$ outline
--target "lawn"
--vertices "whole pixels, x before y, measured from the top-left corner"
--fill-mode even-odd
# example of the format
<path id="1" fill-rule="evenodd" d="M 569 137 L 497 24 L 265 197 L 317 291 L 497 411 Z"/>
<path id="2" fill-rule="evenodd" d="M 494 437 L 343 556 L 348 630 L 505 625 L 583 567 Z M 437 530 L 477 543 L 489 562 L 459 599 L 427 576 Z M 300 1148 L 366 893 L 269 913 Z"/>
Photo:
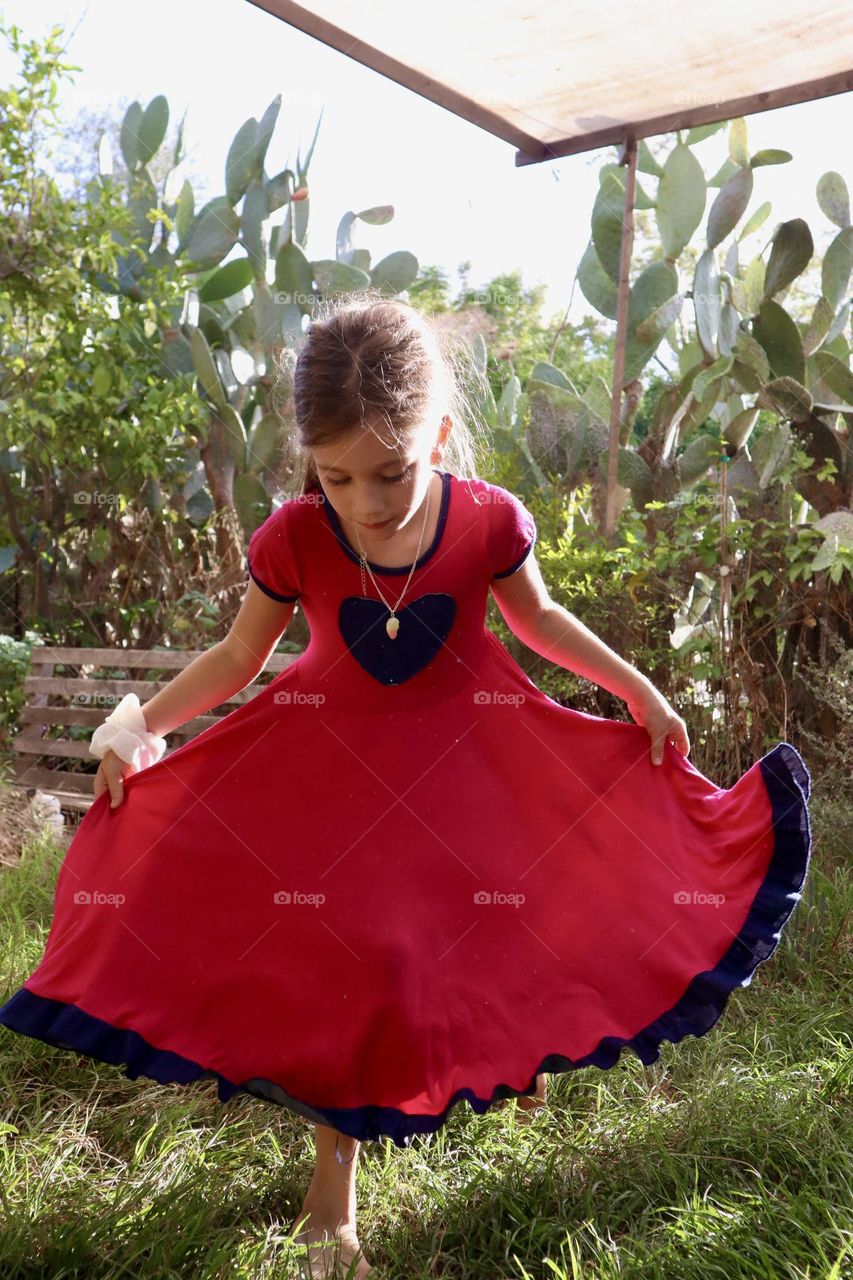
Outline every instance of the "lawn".
<path id="1" fill-rule="evenodd" d="M 442 1130 L 401 1150 L 388 1143 L 362 1145 L 359 1173 L 359 1229 L 366 1256 L 390 1278 L 490 1280 L 638 1277 L 668 1280 L 840 1279 L 853 1276 L 853 1101 L 850 812 L 812 794 L 813 855 L 809 884 L 772 957 L 757 969 L 752 985 L 734 992 L 721 1019 L 707 1036 L 664 1045 L 660 1060 L 648 1068 L 627 1052 L 611 1071 L 592 1067 L 549 1077 L 548 1107 L 528 1125 L 517 1123 L 514 1103 L 479 1117 L 462 1102 Z M 290 1112 L 245 1094 L 219 1104 L 213 1083 L 161 1086 L 0 1027 L 0 1199 L 0 1276 L 103 1279 L 115 1277 L 287 1277 L 299 1275 L 288 1233 L 312 1169 L 312 1128 Z M 63 845 L 45 834 L 25 834 L 19 860 L 6 854 L 0 870 L 1 1001 L 9 997 L 38 963 L 47 935 Z"/>

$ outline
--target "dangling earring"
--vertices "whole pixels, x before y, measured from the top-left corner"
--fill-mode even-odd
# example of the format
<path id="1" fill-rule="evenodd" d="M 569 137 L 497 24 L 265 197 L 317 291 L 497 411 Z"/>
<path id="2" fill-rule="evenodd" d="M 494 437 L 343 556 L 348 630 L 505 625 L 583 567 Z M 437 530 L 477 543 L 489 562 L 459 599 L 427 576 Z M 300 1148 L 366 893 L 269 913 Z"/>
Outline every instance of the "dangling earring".
<path id="1" fill-rule="evenodd" d="M 431 456 L 431 464 L 436 465 L 442 461 L 442 453 L 439 445 L 434 445 Z M 442 426 L 450 421 L 450 420 L 446 414 L 442 419 Z"/>

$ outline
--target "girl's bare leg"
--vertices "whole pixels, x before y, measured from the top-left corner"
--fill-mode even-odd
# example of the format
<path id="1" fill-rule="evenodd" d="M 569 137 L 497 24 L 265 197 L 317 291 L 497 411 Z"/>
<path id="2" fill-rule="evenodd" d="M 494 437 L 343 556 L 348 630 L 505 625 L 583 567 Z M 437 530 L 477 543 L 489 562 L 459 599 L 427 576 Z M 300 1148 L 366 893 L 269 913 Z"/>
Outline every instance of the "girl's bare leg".
<path id="1" fill-rule="evenodd" d="M 536 1088 L 533 1095 L 519 1095 L 515 1100 L 517 1108 L 517 1118 L 526 1122 L 533 1118 L 535 1114 L 544 1107 L 547 1097 L 547 1075 L 543 1073 L 536 1076 Z M 501 1107 L 506 1106 L 510 1099 L 504 1099 L 495 1105 Z"/>
<path id="2" fill-rule="evenodd" d="M 361 1250 L 356 1231 L 356 1168 L 361 1143 L 327 1125 L 314 1124 L 316 1162 L 311 1181 L 292 1229 L 298 1229 L 295 1238 L 302 1246 L 307 1246 L 306 1275 L 313 1277 L 347 1277 L 352 1280 L 365 1280 L 375 1274 Z M 336 1159 L 336 1147 L 341 1160 Z"/>
<path id="3" fill-rule="evenodd" d="M 534 1095 L 520 1095 L 516 1100 L 517 1106 L 524 1111 L 536 1111 L 541 1109 L 545 1102 L 547 1097 L 547 1076 L 543 1073 L 536 1076 L 536 1089 Z"/>

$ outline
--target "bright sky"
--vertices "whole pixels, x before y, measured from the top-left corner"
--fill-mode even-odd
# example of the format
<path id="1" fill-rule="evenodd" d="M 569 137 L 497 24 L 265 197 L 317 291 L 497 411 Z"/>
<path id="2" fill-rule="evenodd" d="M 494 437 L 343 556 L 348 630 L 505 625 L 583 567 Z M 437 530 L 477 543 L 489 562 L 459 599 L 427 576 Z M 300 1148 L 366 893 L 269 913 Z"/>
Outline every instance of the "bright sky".
<path id="1" fill-rule="evenodd" d="M 83 106 L 97 107 L 138 99 L 144 107 L 158 93 L 167 95 L 173 122 L 187 110 L 185 141 L 195 173 L 206 175 L 209 188 L 195 206 L 224 191 L 224 161 L 234 133 L 248 116 L 259 117 L 279 92 L 283 103 L 266 161 L 271 175 L 307 151 L 321 107 L 324 115 L 310 171 L 311 205 L 308 248 L 310 258 L 335 257 L 335 228 L 344 212 L 386 203 L 395 206 L 395 218 L 382 228 L 356 224 L 356 243 L 370 250 L 374 262 L 395 249 L 409 249 L 423 265 L 438 264 L 449 274 L 452 295 L 458 290 L 457 267 L 471 261 L 470 284 L 481 289 L 493 275 L 519 269 L 525 286 L 546 283 L 545 316 L 567 306 L 576 267 L 589 238 L 589 221 L 600 165 L 617 159 L 614 147 L 517 169 L 512 146 L 256 8 L 245 0 L 146 1 L 144 6 L 120 0 L 0 0 L 0 14 L 29 36 L 45 35 L 56 22 L 71 39 L 65 59 L 83 68 L 59 92 L 63 119 Z M 839 170 L 853 188 L 853 168 L 846 142 L 853 133 L 853 95 L 848 93 L 748 117 L 750 149 L 781 148 L 794 153 L 790 165 L 758 168 L 750 212 L 766 199 L 773 203 L 769 229 L 776 221 L 799 216 L 807 219 L 819 250 L 827 243 L 833 227 L 819 210 L 814 196 L 817 178 L 828 169 Z M 727 155 L 723 131 L 697 146 L 696 153 L 710 178 Z M 0 72 L 8 84 L 16 63 L 5 44 L 0 49 Z M 590 309 L 577 288 L 571 316 L 578 319 Z M 657 184 L 640 173 L 639 180 L 652 192 Z"/>

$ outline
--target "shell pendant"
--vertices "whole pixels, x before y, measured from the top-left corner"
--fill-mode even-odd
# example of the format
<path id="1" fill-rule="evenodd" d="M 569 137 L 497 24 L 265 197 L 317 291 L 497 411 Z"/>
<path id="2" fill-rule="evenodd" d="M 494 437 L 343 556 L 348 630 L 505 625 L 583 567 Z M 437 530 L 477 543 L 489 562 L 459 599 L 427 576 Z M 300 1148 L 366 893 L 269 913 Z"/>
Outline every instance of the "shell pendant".
<path id="1" fill-rule="evenodd" d="M 391 639 L 395 639 L 400 626 L 399 619 L 392 613 L 386 621 L 386 632 Z"/>

